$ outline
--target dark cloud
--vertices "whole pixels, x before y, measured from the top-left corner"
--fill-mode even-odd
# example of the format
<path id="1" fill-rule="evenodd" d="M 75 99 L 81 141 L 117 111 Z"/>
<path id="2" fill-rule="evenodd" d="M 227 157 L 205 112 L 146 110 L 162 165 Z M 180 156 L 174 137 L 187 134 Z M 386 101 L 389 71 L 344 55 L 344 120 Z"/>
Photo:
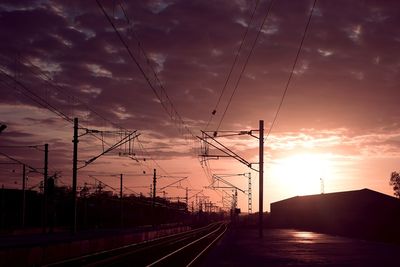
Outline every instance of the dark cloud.
<path id="1" fill-rule="evenodd" d="M 176 126 L 170 120 L 151 89 L 104 16 L 95 1 L 4 1 L 0 6 L 0 42 L 1 70 L 16 78 L 33 92 L 70 117 L 78 116 L 85 125 L 106 129 L 114 127 L 110 122 L 129 129 L 137 129 L 143 133 L 144 145 L 156 148 L 150 151 L 161 160 L 187 156 L 193 152 L 183 145 Z M 400 119 L 398 79 L 400 56 L 399 12 L 400 6 L 397 1 L 372 1 L 319 1 L 303 46 L 295 72 L 274 131 L 277 136 L 284 133 L 313 129 L 315 135 L 324 130 L 346 128 L 356 137 L 369 131 L 376 133 L 376 129 L 392 129 Z M 254 6 L 253 1 L 130 1 L 125 3 L 122 10 L 117 1 L 101 1 L 130 47 L 133 54 L 154 85 L 154 70 L 175 107 L 196 135 L 205 126 L 218 99 Z M 313 1 L 294 1 L 284 0 L 275 2 L 220 129 L 256 128 L 259 119 L 264 119 L 268 128 L 274 116 L 295 57 Z M 48 136 L 54 148 L 54 164 L 68 169 L 72 134 L 71 125 L 56 118 L 33 114 L 24 115 L 2 111 L 2 121 L 18 120 L 18 129 L 1 136 L 1 143 L 28 143 L 45 135 L 32 133 L 40 129 L 52 129 L 57 136 Z M 222 115 L 249 50 L 270 2 L 260 0 L 260 4 L 228 86 L 209 129 L 215 128 Z M 11 106 L 39 106 L 32 95 L 14 84 L 11 78 L 0 74 L 1 106 L 7 109 Z M 86 156 L 97 154 L 100 144 L 91 139 L 81 143 Z M 333 151 L 355 153 L 349 143 L 329 146 Z M 398 140 L 387 140 L 373 146 L 388 145 L 385 149 L 392 151 L 398 146 Z M 237 144 L 237 148 L 250 157 L 257 152 L 252 148 L 246 149 Z M 147 59 L 139 52 L 138 41 L 146 52 Z M 42 72 L 52 79 L 52 84 L 44 82 Z M 35 70 L 27 61 L 37 65 L 42 71 Z M 129 22 L 125 19 L 123 11 L 129 15 Z M 373 144 L 361 143 L 366 147 Z"/>

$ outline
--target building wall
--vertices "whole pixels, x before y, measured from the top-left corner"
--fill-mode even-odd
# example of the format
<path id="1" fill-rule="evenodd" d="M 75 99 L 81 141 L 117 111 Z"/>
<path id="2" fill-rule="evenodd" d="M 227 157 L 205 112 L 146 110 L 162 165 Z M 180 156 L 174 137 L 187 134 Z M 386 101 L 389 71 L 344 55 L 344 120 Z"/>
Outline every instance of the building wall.
<path id="1" fill-rule="evenodd" d="M 363 238 L 381 240 L 393 241 L 400 240 L 400 200 L 368 189 L 361 190 L 317 195 L 296 197 L 276 202 L 271 204 L 271 214 L 273 225 L 277 227 L 284 227 L 297 228 L 315 231 L 325 232 Z"/>

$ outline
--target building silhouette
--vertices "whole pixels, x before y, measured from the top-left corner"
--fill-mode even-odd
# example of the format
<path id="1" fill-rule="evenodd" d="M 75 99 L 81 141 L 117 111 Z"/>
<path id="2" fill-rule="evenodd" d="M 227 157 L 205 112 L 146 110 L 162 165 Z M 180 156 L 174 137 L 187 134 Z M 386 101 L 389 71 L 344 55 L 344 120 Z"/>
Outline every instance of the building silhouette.
<path id="1" fill-rule="evenodd" d="M 294 228 L 335 234 L 360 238 L 385 241 L 400 242 L 400 200 L 396 198 L 368 189 L 349 191 L 316 195 L 298 196 L 272 203 L 271 204 L 271 218 L 273 226 L 285 228 Z"/>

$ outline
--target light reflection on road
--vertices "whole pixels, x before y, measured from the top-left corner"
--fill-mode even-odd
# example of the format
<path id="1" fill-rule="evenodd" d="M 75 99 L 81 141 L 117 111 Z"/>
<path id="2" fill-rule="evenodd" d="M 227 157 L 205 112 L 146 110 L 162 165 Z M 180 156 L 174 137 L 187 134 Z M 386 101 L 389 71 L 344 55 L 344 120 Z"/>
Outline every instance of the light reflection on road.
<path id="1" fill-rule="evenodd" d="M 294 231 L 293 234 L 293 241 L 291 242 L 306 243 L 314 243 L 318 237 L 318 235 L 317 234 L 312 232 L 298 231 Z"/>
<path id="2" fill-rule="evenodd" d="M 400 246 L 393 244 L 368 241 L 312 232 L 306 231 L 300 231 L 292 229 L 265 229 L 263 238 L 258 238 L 258 231 L 255 229 L 234 229 L 228 233 L 210 254 L 202 266 L 333 266 L 399 266 L 397 256 L 400 255 Z"/>

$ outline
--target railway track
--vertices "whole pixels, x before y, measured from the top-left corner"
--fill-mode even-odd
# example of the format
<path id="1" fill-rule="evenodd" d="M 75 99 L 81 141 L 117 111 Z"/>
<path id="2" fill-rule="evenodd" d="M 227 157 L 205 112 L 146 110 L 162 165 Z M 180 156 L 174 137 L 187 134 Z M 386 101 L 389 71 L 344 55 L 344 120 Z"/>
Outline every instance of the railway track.
<path id="1" fill-rule="evenodd" d="M 228 225 L 226 222 L 217 222 L 206 226 L 181 233 L 155 239 L 140 243 L 127 245 L 109 250 L 94 253 L 71 259 L 45 265 L 49 267 L 64 266 L 150 266 L 191 266 L 198 262 L 199 258 L 226 232 Z"/>

